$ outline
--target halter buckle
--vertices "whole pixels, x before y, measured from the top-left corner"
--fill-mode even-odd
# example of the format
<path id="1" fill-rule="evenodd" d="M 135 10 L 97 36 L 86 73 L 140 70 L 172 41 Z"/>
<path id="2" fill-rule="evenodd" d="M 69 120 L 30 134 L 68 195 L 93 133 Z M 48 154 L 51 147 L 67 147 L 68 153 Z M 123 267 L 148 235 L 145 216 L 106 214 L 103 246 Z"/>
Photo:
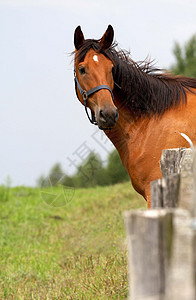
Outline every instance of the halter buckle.
<path id="1" fill-rule="evenodd" d="M 84 90 L 83 93 L 82 97 L 83 95 L 83 99 L 84 101 L 88 99 L 87 91 Z"/>

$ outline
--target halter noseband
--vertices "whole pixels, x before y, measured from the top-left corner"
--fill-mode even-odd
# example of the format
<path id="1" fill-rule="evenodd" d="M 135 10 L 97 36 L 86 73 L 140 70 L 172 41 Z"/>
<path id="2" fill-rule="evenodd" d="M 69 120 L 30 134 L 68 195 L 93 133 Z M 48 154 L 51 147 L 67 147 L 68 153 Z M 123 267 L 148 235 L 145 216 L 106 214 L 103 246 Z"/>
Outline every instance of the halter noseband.
<path id="1" fill-rule="evenodd" d="M 91 110 L 91 119 L 90 117 L 87 110 L 87 99 L 93 94 L 102 89 L 106 89 L 110 91 L 112 98 L 113 102 L 114 100 L 114 98 L 113 93 L 110 87 L 106 85 L 100 85 L 93 88 L 88 91 L 82 89 L 77 78 L 76 73 L 74 69 L 74 74 L 75 86 L 76 92 L 78 99 L 79 99 L 77 91 L 77 86 L 81 95 L 82 95 L 85 108 L 86 113 L 89 120 L 92 124 L 97 125 L 98 125 L 97 121 L 96 121 L 94 113 Z"/>

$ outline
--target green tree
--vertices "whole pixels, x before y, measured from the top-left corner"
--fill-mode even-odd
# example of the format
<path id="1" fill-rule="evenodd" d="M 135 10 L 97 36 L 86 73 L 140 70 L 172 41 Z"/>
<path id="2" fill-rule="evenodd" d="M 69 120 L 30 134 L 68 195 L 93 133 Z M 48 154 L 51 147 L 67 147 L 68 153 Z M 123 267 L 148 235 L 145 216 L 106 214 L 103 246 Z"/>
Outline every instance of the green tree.
<path id="1" fill-rule="evenodd" d="M 87 187 L 99 185 L 105 185 L 109 182 L 107 182 L 106 172 L 103 166 L 103 165 L 102 161 L 99 155 L 94 153 L 95 152 L 91 152 L 87 158 L 78 168 L 77 172 L 75 176 L 75 186 L 80 187 Z"/>
<path id="2" fill-rule="evenodd" d="M 113 184 L 121 182 L 128 181 L 129 179 L 129 178 L 128 174 L 121 161 L 118 153 L 116 149 L 112 152 L 111 152 L 108 158 L 107 173 L 107 174 L 109 178 L 110 184 Z"/>
<path id="3" fill-rule="evenodd" d="M 75 180 L 76 182 L 75 177 L 73 174 L 73 176 L 65 175 L 62 181 L 62 183 L 64 186 L 71 187 L 75 187 Z"/>
<path id="4" fill-rule="evenodd" d="M 37 186 L 39 187 L 43 187 L 44 185 L 45 176 L 43 175 L 41 175 L 36 181 Z"/>
<path id="5" fill-rule="evenodd" d="M 62 184 L 63 177 L 65 176 L 60 163 L 56 163 L 51 169 L 49 174 L 49 178 L 52 186 L 57 186 L 61 183 Z"/>
<path id="6" fill-rule="evenodd" d="M 63 181 L 65 176 L 60 163 L 56 163 L 51 169 L 48 176 L 44 177 L 46 176 L 41 175 L 39 179 L 37 180 L 37 184 L 39 187 L 56 186 L 60 184 L 63 184 Z"/>
<path id="7" fill-rule="evenodd" d="M 176 60 L 176 63 L 171 67 L 171 71 L 175 74 L 178 75 L 182 75 L 190 77 L 195 77 L 196 79 L 196 34 L 195 34 L 187 41 L 183 47 L 180 46 L 178 42 L 176 42 L 174 48 L 173 52 L 175 56 Z"/>

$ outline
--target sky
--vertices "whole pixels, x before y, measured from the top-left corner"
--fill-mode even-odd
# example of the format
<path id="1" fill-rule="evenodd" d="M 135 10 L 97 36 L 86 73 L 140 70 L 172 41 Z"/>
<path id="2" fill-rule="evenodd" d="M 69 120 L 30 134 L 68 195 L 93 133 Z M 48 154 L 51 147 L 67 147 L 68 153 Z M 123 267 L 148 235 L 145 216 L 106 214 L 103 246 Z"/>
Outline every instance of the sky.
<path id="1" fill-rule="evenodd" d="M 114 148 L 100 130 L 89 122 L 85 114 L 83 107 L 76 98 L 73 79 L 73 63 L 70 54 L 74 49 L 73 38 L 75 28 L 80 24 L 86 38 L 101 38 L 109 23 L 113 26 L 115 33 L 115 39 L 121 48 L 130 50 L 133 60 L 142 60 L 149 56 L 156 61 L 157 66 L 168 69 L 175 61 L 173 49 L 176 40 L 182 45 L 196 32 L 196 0 L 190 0 L 136 0 L 107 1 L 101 0 L 85 0 L 81 1 L 59 0 L 0 0 L 0 126 L 0 184 L 5 183 L 8 175 L 13 186 L 20 185 L 34 186 L 40 174 L 46 176 L 51 168 L 55 163 L 60 162 L 66 174 L 72 174 L 77 170 L 77 166 L 92 149 L 100 154 L 103 160 L 106 160 L 108 153 Z"/>

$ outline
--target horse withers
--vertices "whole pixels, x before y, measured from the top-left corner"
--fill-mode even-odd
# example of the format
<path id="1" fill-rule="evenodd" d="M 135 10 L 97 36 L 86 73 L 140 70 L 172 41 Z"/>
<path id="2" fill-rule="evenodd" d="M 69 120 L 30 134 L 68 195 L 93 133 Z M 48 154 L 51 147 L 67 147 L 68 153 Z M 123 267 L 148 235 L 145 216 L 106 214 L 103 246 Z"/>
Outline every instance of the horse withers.
<path id="1" fill-rule="evenodd" d="M 105 33 L 100 40 L 90 39 L 85 39 L 80 26 L 76 28 L 74 36 L 75 54 L 74 64 L 75 72 L 75 85 L 77 96 L 81 103 L 85 106 L 85 110 L 90 121 L 104 131 L 117 149 L 123 164 L 128 172 L 134 188 L 139 193 L 146 199 L 150 208 L 150 182 L 161 177 L 159 162 L 161 155 L 162 149 L 185 147 L 189 146 L 187 142 L 180 134 L 182 132 L 189 136 L 193 143 L 196 143 L 196 79 L 168 74 L 164 74 L 160 69 L 154 68 L 150 62 L 146 61 L 139 63 L 133 61 L 130 57 L 129 52 L 116 49 L 117 44 L 113 42 L 114 34 L 114 30 L 110 24 Z M 91 116 L 88 115 L 87 106 L 91 112 Z"/>

